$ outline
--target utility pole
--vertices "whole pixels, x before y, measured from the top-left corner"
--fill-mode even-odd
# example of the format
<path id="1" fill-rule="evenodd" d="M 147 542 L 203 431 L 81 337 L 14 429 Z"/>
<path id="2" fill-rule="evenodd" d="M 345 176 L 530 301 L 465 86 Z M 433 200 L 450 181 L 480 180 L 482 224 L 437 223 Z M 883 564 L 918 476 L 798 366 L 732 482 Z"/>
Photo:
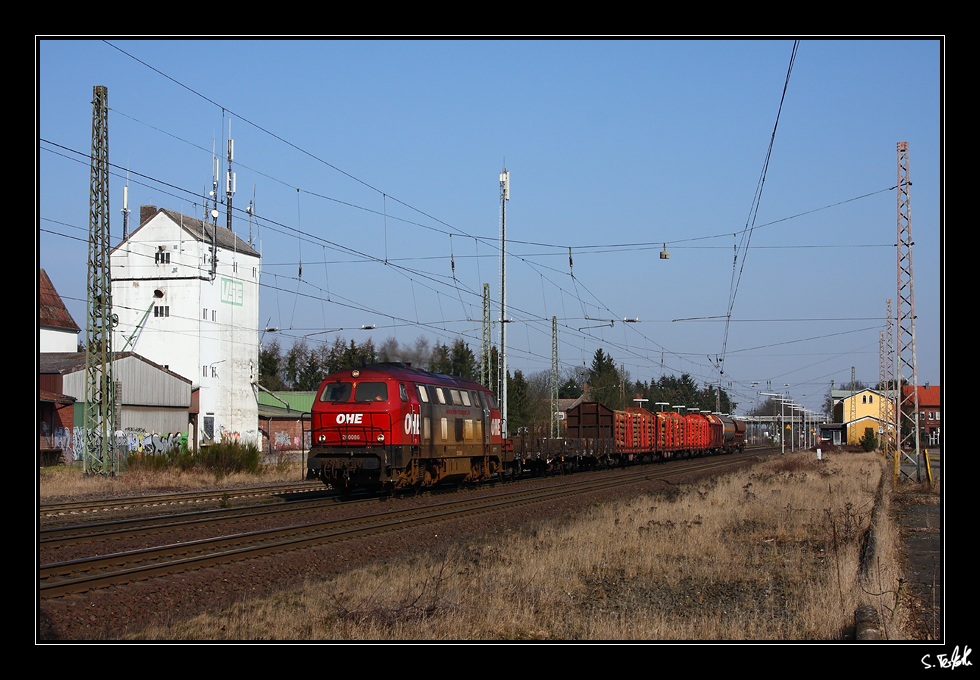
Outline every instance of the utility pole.
<path id="1" fill-rule="evenodd" d="M 551 371 L 550 389 L 551 413 L 551 438 L 559 438 L 559 433 L 558 389 L 559 375 L 558 344 L 558 336 L 557 317 L 553 315 L 552 322 L 552 348 Z"/>
<path id="2" fill-rule="evenodd" d="M 507 359 L 506 326 L 507 322 L 506 311 L 506 206 L 509 199 L 509 173 L 504 166 L 499 176 L 501 209 L 501 315 L 500 319 L 501 327 L 500 376 L 501 435 L 504 439 L 508 436 L 507 389 Z"/>
<path id="3" fill-rule="evenodd" d="M 117 475 L 118 469 L 114 445 L 114 432 L 116 424 L 115 386 L 112 376 L 112 329 L 119 322 L 112 312 L 111 296 L 109 206 L 109 164 L 108 159 L 107 90 L 106 86 L 95 86 L 93 90 L 93 111 L 90 190 L 89 243 L 87 285 L 86 362 L 86 391 L 83 421 L 84 435 L 83 472 L 87 474 Z"/>
<path id="4" fill-rule="evenodd" d="M 920 447 L 918 418 L 919 408 L 918 397 L 915 334 L 915 315 L 913 281 L 911 224 L 910 215 L 910 185 L 908 142 L 898 142 L 897 147 L 898 159 L 897 208 L 897 296 L 898 303 L 896 314 L 897 338 L 895 376 L 897 393 L 896 426 L 896 451 L 894 473 L 896 481 L 900 468 L 900 459 L 904 457 L 916 465 L 917 481 L 921 481 L 918 471 Z M 903 380 L 909 380 L 909 394 L 905 393 Z"/>

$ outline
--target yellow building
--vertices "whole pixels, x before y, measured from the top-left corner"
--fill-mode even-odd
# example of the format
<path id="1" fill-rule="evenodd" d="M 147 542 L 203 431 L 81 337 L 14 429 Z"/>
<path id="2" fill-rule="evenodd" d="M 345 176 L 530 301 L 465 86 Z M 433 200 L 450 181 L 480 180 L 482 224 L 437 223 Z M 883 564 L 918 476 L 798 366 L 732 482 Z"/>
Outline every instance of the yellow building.
<path id="1" fill-rule="evenodd" d="M 832 396 L 834 403 L 834 421 L 845 425 L 846 444 L 858 445 L 865 434 L 865 429 L 871 427 L 879 441 L 887 432 L 892 437 L 893 425 L 888 422 L 893 419 L 894 400 L 889 398 L 877 390 L 866 388 L 857 391 L 841 390 L 834 390 Z"/>

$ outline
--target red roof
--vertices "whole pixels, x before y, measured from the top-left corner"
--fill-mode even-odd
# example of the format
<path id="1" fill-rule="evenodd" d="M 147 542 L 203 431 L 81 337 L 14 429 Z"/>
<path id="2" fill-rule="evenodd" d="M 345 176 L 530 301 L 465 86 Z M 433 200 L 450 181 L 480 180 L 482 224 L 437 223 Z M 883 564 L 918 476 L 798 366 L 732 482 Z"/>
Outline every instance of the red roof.
<path id="1" fill-rule="evenodd" d="M 941 408 L 941 386 L 934 386 L 926 387 L 920 386 L 918 389 L 918 400 L 920 408 L 928 407 Z M 911 386 L 905 385 L 903 388 L 903 395 L 907 396 L 911 394 Z"/>
<path id="2" fill-rule="evenodd" d="M 74 321 L 44 270 L 39 268 L 38 313 L 38 326 L 54 327 L 77 332 L 81 330 Z"/>

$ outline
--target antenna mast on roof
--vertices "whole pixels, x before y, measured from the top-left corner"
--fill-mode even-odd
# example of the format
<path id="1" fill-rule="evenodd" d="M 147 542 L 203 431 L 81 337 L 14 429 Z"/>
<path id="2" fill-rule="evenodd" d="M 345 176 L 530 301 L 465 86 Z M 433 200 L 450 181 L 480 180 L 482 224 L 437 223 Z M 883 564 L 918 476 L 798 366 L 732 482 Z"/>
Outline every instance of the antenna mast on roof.
<path id="1" fill-rule="evenodd" d="M 254 247 L 253 235 L 252 228 L 252 220 L 254 213 L 255 191 L 255 186 L 253 183 L 253 198 L 250 202 L 246 210 L 249 216 L 249 240 L 248 242 L 250 247 Z"/>
<path id="2" fill-rule="evenodd" d="M 128 227 L 129 215 L 131 211 L 128 207 L 128 178 L 129 172 L 127 169 L 127 174 L 126 183 L 124 187 L 123 200 L 123 207 L 121 211 L 123 215 L 123 224 L 122 241 L 125 241 L 128 237 Z"/>
<path id="3" fill-rule="evenodd" d="M 215 142 L 213 139 L 212 144 L 212 190 L 209 192 L 212 199 L 212 209 L 210 213 L 210 217 L 212 224 L 216 225 L 217 221 L 218 213 L 217 207 L 218 203 L 217 186 L 218 188 L 219 161 L 215 151 Z"/>
<path id="4" fill-rule="evenodd" d="M 228 164 L 226 182 L 227 212 L 227 229 L 232 230 L 232 198 L 236 189 L 235 174 L 232 170 L 233 152 L 234 143 L 230 133 L 231 123 L 229 119 L 229 137 L 227 143 L 227 156 Z"/>

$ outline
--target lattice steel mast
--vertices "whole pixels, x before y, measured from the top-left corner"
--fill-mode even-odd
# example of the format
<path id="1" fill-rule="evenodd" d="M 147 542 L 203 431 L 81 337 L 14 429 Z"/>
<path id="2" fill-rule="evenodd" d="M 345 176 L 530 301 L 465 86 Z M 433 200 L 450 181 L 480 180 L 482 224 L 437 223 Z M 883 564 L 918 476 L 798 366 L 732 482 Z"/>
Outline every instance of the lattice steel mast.
<path id="1" fill-rule="evenodd" d="M 879 418 L 882 423 L 883 435 L 880 445 L 882 453 L 886 458 L 893 454 L 895 447 L 894 443 L 895 423 L 893 384 L 893 377 L 895 372 L 893 351 L 894 343 L 892 320 L 892 299 L 887 299 L 886 304 L 885 328 L 880 333 L 879 368 L 879 386 L 881 393 L 879 400 Z"/>
<path id="2" fill-rule="evenodd" d="M 897 208 L 897 299 L 896 322 L 897 332 L 896 343 L 895 382 L 897 391 L 896 430 L 897 452 L 894 472 L 896 479 L 900 468 L 900 461 L 903 457 L 916 464 L 917 473 L 920 450 L 918 419 L 919 405 L 918 400 L 915 331 L 915 313 L 913 283 L 912 248 L 910 209 L 910 180 L 908 142 L 898 142 L 897 147 L 898 161 Z M 905 380 L 910 388 L 906 395 Z"/>
<path id="3" fill-rule="evenodd" d="M 95 85 L 93 93 L 93 111 L 90 191 L 89 246 L 87 284 L 86 365 L 86 391 L 83 422 L 84 434 L 83 471 L 87 473 L 114 475 L 118 473 L 118 463 L 113 444 L 116 425 L 116 409 L 112 365 L 112 330 L 118 320 L 112 312 L 110 263 L 108 129 L 107 122 L 107 87 Z"/>

